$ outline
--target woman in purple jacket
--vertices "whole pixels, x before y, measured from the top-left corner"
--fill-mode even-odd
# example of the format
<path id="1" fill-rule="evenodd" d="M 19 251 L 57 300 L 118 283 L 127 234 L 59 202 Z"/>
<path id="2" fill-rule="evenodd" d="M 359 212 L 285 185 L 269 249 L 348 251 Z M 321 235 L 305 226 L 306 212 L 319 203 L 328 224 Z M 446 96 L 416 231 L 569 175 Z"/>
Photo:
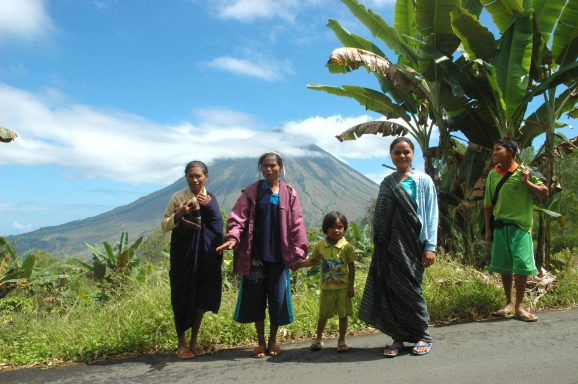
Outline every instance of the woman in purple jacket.
<path id="1" fill-rule="evenodd" d="M 283 161 L 279 154 L 273 152 L 264 154 L 259 158 L 258 167 L 265 180 L 259 180 L 243 189 L 230 214 L 227 224 L 227 232 L 224 243 L 216 249 L 219 253 L 226 249 L 234 249 L 234 271 L 242 276 L 234 320 L 243 323 L 255 323 L 259 343 L 252 352 L 252 357 L 263 358 L 267 352 L 271 357 L 280 354 L 280 347 L 276 340 L 278 327 L 293 322 L 289 268 L 296 266 L 299 259 L 305 259 L 307 255 L 307 238 L 300 204 L 296 191 L 279 177 L 283 169 Z M 270 329 L 268 344 L 265 340 L 264 323 L 267 306 L 269 311 Z"/>

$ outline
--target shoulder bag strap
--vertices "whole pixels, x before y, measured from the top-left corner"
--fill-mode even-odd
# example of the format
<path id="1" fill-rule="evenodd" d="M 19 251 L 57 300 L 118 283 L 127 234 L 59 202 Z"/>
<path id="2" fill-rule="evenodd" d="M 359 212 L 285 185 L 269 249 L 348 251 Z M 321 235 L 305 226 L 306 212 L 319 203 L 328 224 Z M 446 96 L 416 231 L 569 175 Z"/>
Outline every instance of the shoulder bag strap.
<path id="1" fill-rule="evenodd" d="M 499 192 L 501 188 L 505 183 L 509 177 L 514 173 L 512 172 L 507 172 L 506 175 L 504 175 L 498 184 L 497 184 L 492 201 L 492 207 L 496 205 L 498 197 Z"/>

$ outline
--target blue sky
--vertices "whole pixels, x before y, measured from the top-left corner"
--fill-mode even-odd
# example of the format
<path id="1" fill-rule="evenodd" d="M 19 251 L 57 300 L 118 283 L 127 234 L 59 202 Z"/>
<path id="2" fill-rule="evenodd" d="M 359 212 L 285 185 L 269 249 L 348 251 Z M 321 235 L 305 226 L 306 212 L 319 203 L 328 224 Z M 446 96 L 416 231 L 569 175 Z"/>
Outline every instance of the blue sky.
<path id="1" fill-rule="evenodd" d="M 339 85 L 346 84 L 377 86 L 364 69 L 345 75 L 330 75 L 324 66 L 332 50 L 341 45 L 326 25 L 328 19 L 337 19 L 349 30 L 371 39 L 368 32 L 357 22 L 344 5 L 335 0 L 0 0 L 0 125 L 14 130 L 20 135 L 14 142 L 0 145 L 0 235 L 16 234 L 100 214 L 164 187 L 182 176 L 184 163 L 197 158 L 211 164 L 216 158 L 257 157 L 264 151 L 275 150 L 287 155 L 302 155 L 304 145 L 315 143 L 378 183 L 388 171 L 381 164 L 387 163 L 390 138 L 370 137 L 340 144 L 333 136 L 356 124 L 378 118 L 352 100 L 306 89 L 308 83 Z M 392 22 L 393 0 L 364 0 L 364 4 Z"/>
<path id="2" fill-rule="evenodd" d="M 334 0 L 156 0 L 86 0 L 1 0 L 0 5 L 0 126 L 15 130 L 19 135 L 15 142 L 0 146 L 0 235 L 15 234 L 100 214 L 168 185 L 181 177 L 184 164 L 193 158 L 209 162 L 222 157 L 250 156 L 256 158 L 263 152 L 272 149 L 291 155 L 299 154 L 303 145 L 314 142 L 376 181 L 383 177 L 389 139 L 374 138 L 341 144 L 333 136 L 358 123 L 376 119 L 354 101 L 305 89 L 307 83 L 330 84 L 370 84 L 371 78 L 365 71 L 344 76 L 330 75 L 324 66 L 332 50 L 341 45 L 325 25 L 330 18 L 339 20 L 346 27 L 368 36 L 342 4 Z M 392 1 L 373 0 L 365 4 L 390 19 Z"/>

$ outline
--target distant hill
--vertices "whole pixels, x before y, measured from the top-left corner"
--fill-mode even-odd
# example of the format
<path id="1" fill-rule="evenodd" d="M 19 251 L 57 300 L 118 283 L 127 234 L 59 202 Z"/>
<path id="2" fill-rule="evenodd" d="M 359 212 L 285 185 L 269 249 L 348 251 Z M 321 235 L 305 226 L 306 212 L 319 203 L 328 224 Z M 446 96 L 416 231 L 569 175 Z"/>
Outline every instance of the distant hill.
<path id="1" fill-rule="evenodd" d="M 174 183 L 160 190 L 140 198 L 133 202 L 94 217 L 45 228 L 7 238 L 16 243 L 17 252 L 21 253 L 34 248 L 43 249 L 57 256 L 61 254 L 88 254 L 83 242 L 92 244 L 107 241 L 111 243 L 117 242 L 122 231 L 129 232 L 129 241 L 135 240 L 141 235 L 145 235 L 160 226 L 160 220 L 172 193 L 187 187 L 183 177 Z M 344 213 L 350 221 L 363 217 L 369 202 L 377 196 L 378 186 L 371 180 L 316 146 L 311 146 L 315 156 L 292 158 L 284 158 L 288 182 L 295 187 L 298 192 L 307 226 L 320 226 L 324 214 L 330 210 L 337 209 Z M 217 198 L 221 208 L 228 213 L 238 197 L 243 187 L 257 179 L 257 158 L 243 158 L 241 159 L 224 159 L 214 162 L 209 168 L 209 178 L 206 186 Z"/>

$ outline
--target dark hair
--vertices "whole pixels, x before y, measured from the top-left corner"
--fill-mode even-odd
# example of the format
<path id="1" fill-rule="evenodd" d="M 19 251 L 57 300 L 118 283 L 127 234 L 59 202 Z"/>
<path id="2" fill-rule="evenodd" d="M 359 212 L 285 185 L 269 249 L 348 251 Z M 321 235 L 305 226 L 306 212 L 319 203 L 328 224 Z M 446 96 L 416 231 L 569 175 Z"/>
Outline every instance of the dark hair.
<path id="1" fill-rule="evenodd" d="M 506 149 L 511 151 L 514 158 L 519 152 L 519 149 L 517 144 L 514 141 L 507 139 L 502 138 L 497 141 L 494 145 L 499 145 L 505 147 Z"/>
<path id="2" fill-rule="evenodd" d="M 324 218 L 322 224 L 322 230 L 324 234 L 327 234 L 328 230 L 334 225 L 337 219 L 339 219 L 343 225 L 344 229 L 344 232 L 347 231 L 348 226 L 348 222 L 346 216 L 341 213 L 337 211 L 332 211 L 328 213 L 327 213 Z"/>
<path id="3" fill-rule="evenodd" d="M 208 176 L 208 169 L 206 165 L 201 161 L 198 161 L 194 160 L 196 161 L 191 161 L 185 165 L 185 175 L 187 175 L 190 169 L 194 167 L 198 167 L 202 169 L 203 174 L 206 176 Z"/>
<path id="4" fill-rule="evenodd" d="M 399 143 L 401 142 L 405 142 L 408 143 L 412 150 L 413 151 L 415 151 L 413 142 L 408 138 L 406 137 L 400 136 L 393 140 L 393 141 L 390 145 L 390 152 L 392 152 L 394 147 Z"/>
<path id="5" fill-rule="evenodd" d="M 283 161 L 281 157 L 278 153 L 274 152 L 266 152 L 268 153 L 264 153 L 259 159 L 258 164 L 258 171 L 260 171 L 262 164 L 267 157 L 271 156 L 275 156 L 276 158 L 277 164 L 281 167 L 279 168 L 283 168 Z"/>

